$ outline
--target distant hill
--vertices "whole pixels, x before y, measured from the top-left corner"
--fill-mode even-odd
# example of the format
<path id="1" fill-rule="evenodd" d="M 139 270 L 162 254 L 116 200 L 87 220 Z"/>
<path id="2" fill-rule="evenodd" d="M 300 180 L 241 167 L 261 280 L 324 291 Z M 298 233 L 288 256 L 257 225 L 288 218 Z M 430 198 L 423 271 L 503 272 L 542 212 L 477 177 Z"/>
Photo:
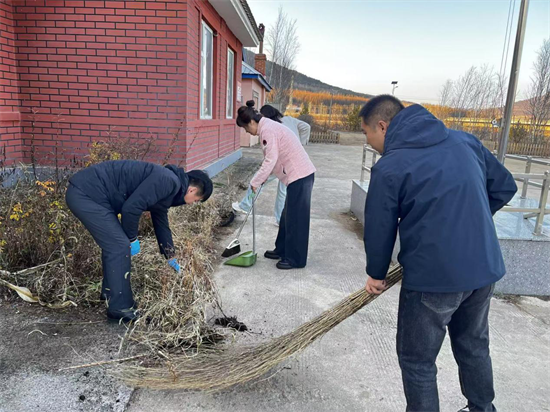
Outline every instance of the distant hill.
<path id="1" fill-rule="evenodd" d="M 360 93 L 330 85 L 296 71 L 293 71 L 294 75 L 294 89 L 308 91 L 317 93 L 320 92 L 354 96 L 366 98 L 370 98 L 374 95 Z M 255 53 L 247 49 L 243 49 L 244 60 L 254 68 L 254 57 Z M 273 63 L 268 60 L 266 66 L 266 70 L 269 75 Z"/>

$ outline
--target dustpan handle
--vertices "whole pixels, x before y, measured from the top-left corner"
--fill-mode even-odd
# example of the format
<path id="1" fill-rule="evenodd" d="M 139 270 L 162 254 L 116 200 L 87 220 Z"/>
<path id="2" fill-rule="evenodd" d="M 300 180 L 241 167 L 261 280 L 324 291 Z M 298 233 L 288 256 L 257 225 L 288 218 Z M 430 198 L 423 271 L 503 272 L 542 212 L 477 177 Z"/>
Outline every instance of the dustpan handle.
<path id="1" fill-rule="evenodd" d="M 259 188 L 258 191 L 252 201 L 252 205 L 245 218 L 242 224 L 236 237 L 237 239 L 240 238 L 241 233 L 244 227 L 249 216 L 254 209 L 254 206 L 257 198 L 258 198 L 263 187 L 263 183 Z"/>
<path id="2" fill-rule="evenodd" d="M 256 253 L 256 244 L 255 225 L 255 205 L 253 202 L 252 207 L 252 223 L 253 241 L 253 255 L 257 254 Z M 259 192 L 258 193 L 259 195 Z"/>

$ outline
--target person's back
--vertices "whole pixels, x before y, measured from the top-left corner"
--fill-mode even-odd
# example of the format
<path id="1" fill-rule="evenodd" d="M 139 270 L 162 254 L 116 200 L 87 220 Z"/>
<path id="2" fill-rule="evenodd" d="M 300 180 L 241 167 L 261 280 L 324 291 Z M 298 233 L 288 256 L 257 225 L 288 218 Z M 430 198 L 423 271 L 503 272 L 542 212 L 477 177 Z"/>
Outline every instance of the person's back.
<path id="1" fill-rule="evenodd" d="M 492 218 L 492 212 L 487 187 L 487 168 L 497 159 L 485 149 L 477 138 L 464 132 L 448 129 L 421 106 L 414 106 L 406 109 L 396 116 L 388 131 L 385 142 L 384 155 L 374 167 L 373 176 L 380 174 L 382 178 L 387 180 L 398 199 L 399 230 L 401 249 L 399 259 L 404 267 L 404 286 L 412 290 L 438 292 L 453 292 L 476 289 L 497 281 L 504 275 L 505 270 Z M 376 238 L 377 222 L 373 222 L 365 229 L 365 236 Z"/>
<path id="2" fill-rule="evenodd" d="M 291 116 L 284 116 L 279 110 L 274 107 L 270 105 L 266 104 L 260 109 L 260 113 L 265 117 L 269 119 L 282 124 L 292 131 L 299 140 L 302 145 L 307 145 L 309 141 L 310 137 L 311 130 L 311 126 L 307 123 Z"/>
<path id="3" fill-rule="evenodd" d="M 474 136 L 447 128 L 423 107 L 416 105 L 405 108 L 394 96 L 382 95 L 370 100 L 361 111 L 362 127 L 371 145 L 383 155 L 373 168 L 366 201 L 364 242 L 367 259 L 366 292 L 380 294 L 386 287 L 385 279 L 398 230 L 402 249 L 398 258 L 404 269 L 399 301 L 396 346 L 408 411 L 439 411 L 436 359 L 448 329 L 454 356 L 458 364 L 462 391 L 469 404 L 465 410 L 495 412 L 492 364 L 490 356 L 488 314 L 495 283 L 504 275 L 505 269 L 492 216 L 512 198 L 517 189 L 511 174 Z"/>
<path id="4" fill-rule="evenodd" d="M 301 144 L 304 146 L 308 144 L 310 137 L 311 130 L 311 126 L 307 123 L 291 116 L 285 116 L 280 119 L 282 124 L 290 129 L 299 139 Z"/>
<path id="5" fill-rule="evenodd" d="M 124 204 L 137 188 L 149 179 L 151 184 L 147 185 L 152 192 L 170 187 L 172 198 L 182 187 L 182 181 L 173 171 L 160 165 L 142 161 L 126 160 L 116 160 L 101 163 L 84 169 L 73 176 L 69 181 L 97 202 L 103 204 L 107 201 L 116 213 L 120 213 Z M 186 176 L 183 183 L 187 186 Z M 171 203 L 164 206 L 169 207 Z"/>
<path id="6" fill-rule="evenodd" d="M 271 171 L 287 186 L 291 183 L 315 172 L 316 170 L 308 155 L 303 147 L 292 131 L 282 124 L 267 118 L 262 118 L 259 123 L 259 131 L 262 148 L 266 157 L 275 156 L 276 160 L 275 167 L 267 172 L 262 167 L 252 181 L 258 187 L 267 180 Z"/>

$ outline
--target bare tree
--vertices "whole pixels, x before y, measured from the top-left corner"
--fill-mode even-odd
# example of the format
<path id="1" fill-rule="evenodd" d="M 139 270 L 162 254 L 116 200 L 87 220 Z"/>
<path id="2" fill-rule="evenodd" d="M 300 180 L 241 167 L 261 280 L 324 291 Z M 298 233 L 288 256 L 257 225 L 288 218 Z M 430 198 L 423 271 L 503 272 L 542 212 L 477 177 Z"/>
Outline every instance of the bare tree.
<path id="1" fill-rule="evenodd" d="M 537 57 L 533 66 L 533 74 L 531 77 L 531 84 L 528 93 L 528 107 L 527 111 L 531 119 L 531 128 L 533 141 L 537 143 L 544 140 L 544 136 L 543 129 L 550 117 L 550 39 L 545 39 L 537 54 Z"/>
<path id="2" fill-rule="evenodd" d="M 470 106 L 472 99 L 474 85 L 477 68 L 474 66 L 468 69 L 464 75 L 459 78 L 456 82 L 454 82 L 453 98 L 451 101 L 451 106 L 457 110 L 458 118 L 463 117 L 466 111 Z"/>
<path id="3" fill-rule="evenodd" d="M 495 75 L 495 91 L 493 97 L 493 101 L 491 105 L 492 109 L 491 117 L 497 119 L 502 119 L 504 115 L 504 110 L 506 101 L 508 84 L 508 77 L 503 74 L 499 73 Z"/>
<path id="4" fill-rule="evenodd" d="M 297 32 L 297 19 L 291 20 L 280 6 L 277 19 L 274 25 L 267 30 L 266 39 L 267 49 L 270 59 L 268 78 L 269 83 L 273 86 L 274 90 L 273 103 L 279 104 L 279 111 L 284 112 L 288 103 L 296 57 L 300 49 Z"/>
<path id="5" fill-rule="evenodd" d="M 439 105 L 443 107 L 449 106 L 451 103 L 452 96 L 453 90 L 453 84 L 452 80 L 448 79 L 441 89 L 439 97 Z"/>
<path id="6" fill-rule="evenodd" d="M 475 66 L 470 67 L 466 72 L 455 81 L 447 80 L 440 93 L 440 107 L 447 107 L 446 113 L 450 112 L 455 120 L 451 122 L 452 127 L 464 130 L 465 124 L 468 131 L 475 134 L 481 139 L 485 139 L 496 133 L 491 124 L 481 119 L 502 117 L 501 113 L 503 109 L 506 90 L 505 78 L 495 72 L 492 67 L 485 65 L 479 68 Z M 465 121 L 461 119 L 467 117 L 471 120 Z"/>
<path id="7" fill-rule="evenodd" d="M 495 99 L 494 97 L 497 91 L 496 84 L 496 75 L 491 67 L 484 65 L 478 70 L 476 70 L 473 80 L 472 89 L 472 93 L 470 99 L 469 106 L 472 111 L 472 117 L 477 120 L 481 117 L 486 117 L 488 110 Z"/>

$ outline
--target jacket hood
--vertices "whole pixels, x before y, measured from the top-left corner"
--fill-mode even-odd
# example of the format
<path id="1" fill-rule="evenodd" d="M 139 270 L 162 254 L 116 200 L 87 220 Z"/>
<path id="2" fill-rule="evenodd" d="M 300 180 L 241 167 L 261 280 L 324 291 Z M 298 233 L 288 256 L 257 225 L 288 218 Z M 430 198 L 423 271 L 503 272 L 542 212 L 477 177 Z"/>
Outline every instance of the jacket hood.
<path id="1" fill-rule="evenodd" d="M 384 153 L 396 149 L 413 148 L 423 148 L 439 144 L 448 138 L 448 130 L 445 125 L 422 106 L 415 104 L 404 109 L 396 115 L 390 124 L 384 142 Z"/>
<path id="2" fill-rule="evenodd" d="M 172 206 L 179 206 L 185 204 L 184 197 L 187 191 L 189 184 L 189 179 L 188 175 L 183 168 L 180 168 L 174 165 L 167 165 L 166 168 L 173 172 L 179 179 L 181 183 L 181 189 L 175 197 L 173 201 Z"/>

